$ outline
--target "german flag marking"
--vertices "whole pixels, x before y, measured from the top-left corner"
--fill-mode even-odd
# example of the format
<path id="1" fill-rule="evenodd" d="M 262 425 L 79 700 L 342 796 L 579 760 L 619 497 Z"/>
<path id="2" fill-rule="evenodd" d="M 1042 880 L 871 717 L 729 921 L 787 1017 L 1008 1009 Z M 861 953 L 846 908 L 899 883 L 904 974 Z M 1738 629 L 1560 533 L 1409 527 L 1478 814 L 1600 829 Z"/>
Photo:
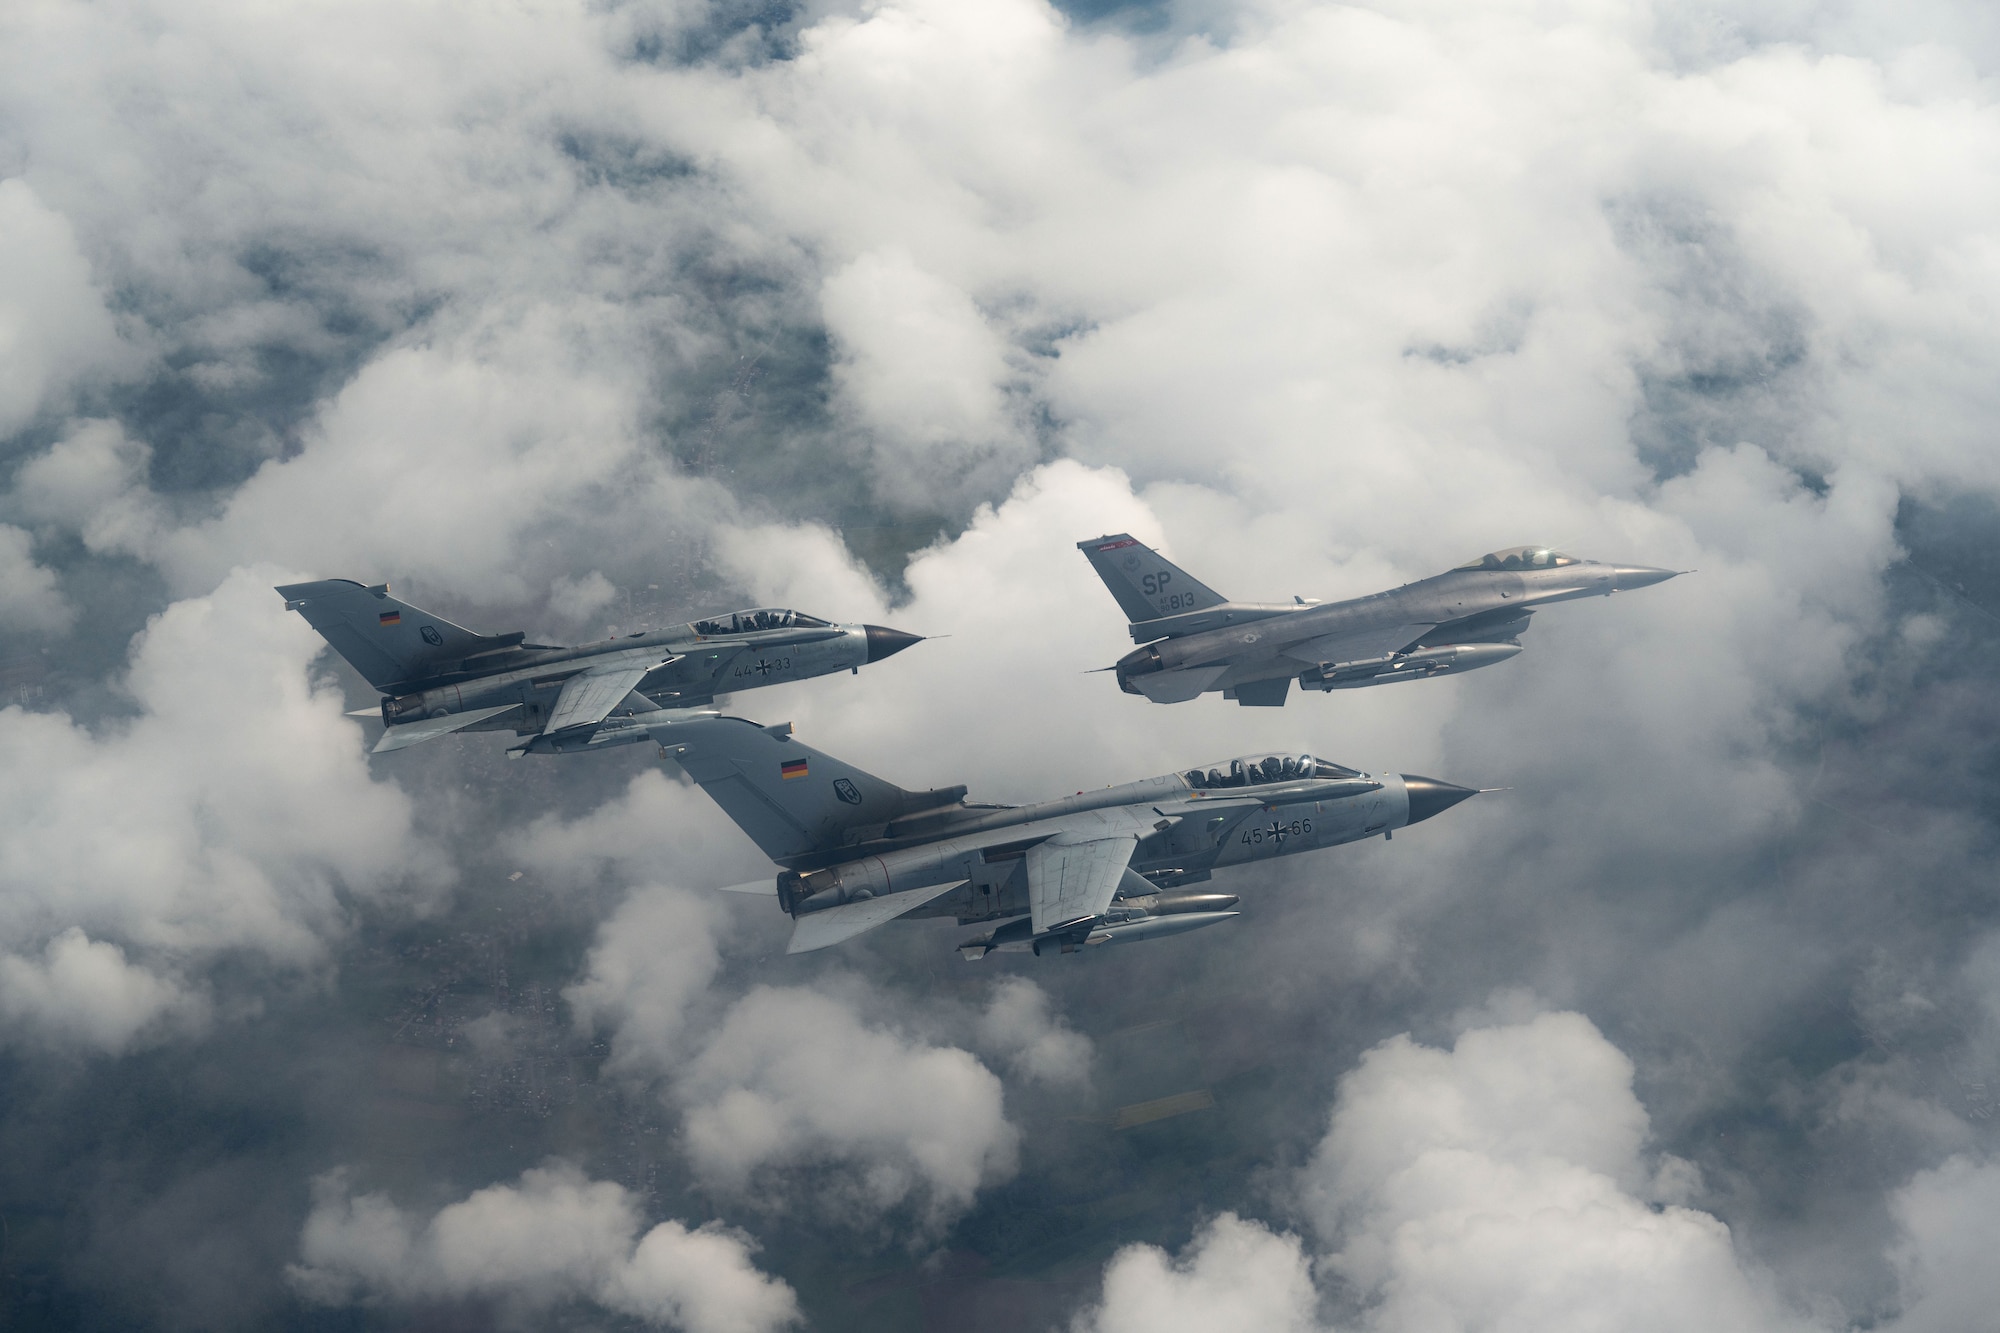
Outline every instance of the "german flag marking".
<path id="1" fill-rule="evenodd" d="M 807 777 L 808 773 L 808 764 L 805 758 L 785 761 L 781 762 L 781 779 L 788 780 Z"/>
<path id="2" fill-rule="evenodd" d="M 400 611 L 390 611 L 378 614 L 378 622 L 380 626 L 392 626 L 400 623 Z"/>

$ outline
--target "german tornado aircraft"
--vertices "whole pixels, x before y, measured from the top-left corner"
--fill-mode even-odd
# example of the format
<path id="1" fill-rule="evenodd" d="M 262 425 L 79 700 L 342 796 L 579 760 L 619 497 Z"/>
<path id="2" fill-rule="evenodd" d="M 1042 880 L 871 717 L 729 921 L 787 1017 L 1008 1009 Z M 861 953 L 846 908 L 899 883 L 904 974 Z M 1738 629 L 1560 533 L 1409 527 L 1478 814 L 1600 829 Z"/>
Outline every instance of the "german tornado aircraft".
<path id="1" fill-rule="evenodd" d="M 457 731 L 511 730 L 530 739 L 510 747 L 510 756 L 592 750 L 645 740 L 663 710 L 701 709 L 721 694 L 860 668 L 897 653 L 922 637 L 881 626 L 835 624 L 789 609 L 760 608 L 574 647 L 527 643 L 523 632 L 481 635 L 390 596 L 388 586 L 333 579 L 278 587 L 287 609 L 297 611 L 381 694 L 380 715 L 387 728 L 373 752 L 393 751 Z"/>
<path id="2" fill-rule="evenodd" d="M 969 961 L 997 950 L 1061 953 L 1182 933 L 1232 919 L 1237 895 L 1181 889 L 1210 880 L 1212 871 L 1381 835 L 1431 817 L 1476 794 L 1472 789 L 1413 775 L 1368 775 L 1303 753 L 1244 758 L 1020 807 L 967 803 L 965 786 L 909 792 L 794 740 L 790 723 L 767 727 L 735 717 L 709 716 L 653 729 L 660 746 L 781 869 L 775 879 L 730 887 L 733 892 L 772 894 L 795 922 L 788 953 L 831 946 L 898 917 L 955 917 L 959 923 L 999 923 L 957 947 Z"/>
<path id="3" fill-rule="evenodd" d="M 1305 689 L 1325 691 L 1373 686 L 1472 670 L 1514 657 L 1535 609 L 1551 603 L 1632 590 L 1674 578 L 1680 571 L 1588 561 L 1542 547 L 1520 547 L 1493 552 L 1450 571 L 1388 591 L 1330 604 L 1295 597 L 1292 603 L 1231 602 L 1129 535 L 1115 534 L 1077 543 L 1129 619 L 1132 640 L 1142 645 L 1113 666 L 1121 689 L 1159 703 L 1179 703 L 1215 690 L 1245 706 L 1283 706 L 1293 679 Z"/>

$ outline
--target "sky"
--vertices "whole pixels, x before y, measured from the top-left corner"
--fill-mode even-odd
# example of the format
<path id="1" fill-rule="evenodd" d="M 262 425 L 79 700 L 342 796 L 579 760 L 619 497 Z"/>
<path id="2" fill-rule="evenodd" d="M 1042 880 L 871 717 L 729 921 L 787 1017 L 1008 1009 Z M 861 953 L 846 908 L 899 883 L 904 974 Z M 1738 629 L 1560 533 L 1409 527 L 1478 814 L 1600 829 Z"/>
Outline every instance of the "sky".
<path id="1" fill-rule="evenodd" d="M 2000 1298 L 2000 763 L 2000 447 L 2000 17 L 1963 0 L 1181 2 L 466 0 L 24 0 L 0 14 L 0 1307 L 19 1329 L 1279 1330 L 1398 1333 L 1685 1329 L 1923 1333 L 1980 1326 Z M 564 643 L 767 603 L 931 636 L 863 673 L 744 693 L 727 706 L 898 783 L 1017 803 L 1272 749 L 1497 789 L 1403 835 L 1218 875 L 1245 911 L 1226 928 L 1082 957 L 960 959 L 952 922 L 906 922 L 800 957 L 770 901 L 712 892 L 769 871 L 750 843 L 648 746 L 507 763 L 499 736 L 462 736 L 371 759 L 373 694 L 271 590 L 326 576 L 377 583 L 472 628 Z M 1514 661 L 1470 676 L 1245 710 L 1215 697 L 1158 707 L 1095 675 L 1131 645 L 1075 542 L 1127 530 L 1241 600 L 1360 596 L 1518 543 L 1697 572 L 1635 595 L 1547 610 Z"/>

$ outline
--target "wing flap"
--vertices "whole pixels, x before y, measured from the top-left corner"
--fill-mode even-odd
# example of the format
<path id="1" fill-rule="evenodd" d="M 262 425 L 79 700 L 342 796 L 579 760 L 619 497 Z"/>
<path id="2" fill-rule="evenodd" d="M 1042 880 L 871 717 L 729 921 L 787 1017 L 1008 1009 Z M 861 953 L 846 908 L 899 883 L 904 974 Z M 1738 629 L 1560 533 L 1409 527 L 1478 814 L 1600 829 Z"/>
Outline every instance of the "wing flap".
<path id="1" fill-rule="evenodd" d="M 403 749 L 450 733 L 516 708 L 518 704 L 511 704 L 468 710 L 439 718 L 429 718 L 388 728 L 373 748 L 372 753 L 381 754 Z"/>
<path id="2" fill-rule="evenodd" d="M 1065 842 L 1061 837 L 1037 844 L 1025 853 L 1032 929 L 1037 936 L 1056 926 L 1103 914 L 1115 896 L 1136 846 L 1136 836 L 1125 836 Z"/>
<path id="3" fill-rule="evenodd" d="M 892 920 L 964 885 L 968 881 L 959 880 L 863 900 L 804 914 L 797 918 L 787 953 L 794 954 L 820 949 L 846 940 Z"/>
<path id="4" fill-rule="evenodd" d="M 644 677 L 663 663 L 644 663 L 636 665 L 606 666 L 584 671 L 565 682 L 545 729 L 546 734 L 577 727 L 594 726 L 603 721 Z"/>

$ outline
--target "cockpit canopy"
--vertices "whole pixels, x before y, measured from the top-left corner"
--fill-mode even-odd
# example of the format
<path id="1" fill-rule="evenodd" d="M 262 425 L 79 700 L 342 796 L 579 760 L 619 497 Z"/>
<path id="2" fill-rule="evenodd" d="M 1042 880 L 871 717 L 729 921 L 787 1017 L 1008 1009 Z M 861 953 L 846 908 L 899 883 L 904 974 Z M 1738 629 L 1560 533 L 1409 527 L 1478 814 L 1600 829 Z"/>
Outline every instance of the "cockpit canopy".
<path id="1" fill-rule="evenodd" d="M 1584 563 L 1579 559 L 1545 547 L 1523 546 L 1494 552 L 1455 568 L 1459 570 L 1511 570 L 1561 567 Z"/>
<path id="2" fill-rule="evenodd" d="M 697 635 L 714 636 L 799 627 L 804 628 L 828 627 L 829 622 L 798 611 L 781 608 L 760 608 L 735 612 L 729 615 L 693 622 L 691 627 Z"/>
<path id="3" fill-rule="evenodd" d="M 1182 775 L 1190 787 L 1199 790 L 1237 788 L 1310 779 L 1351 778 L 1360 776 L 1357 771 L 1307 754 L 1248 757 L 1231 760 L 1225 765 L 1190 770 Z"/>

